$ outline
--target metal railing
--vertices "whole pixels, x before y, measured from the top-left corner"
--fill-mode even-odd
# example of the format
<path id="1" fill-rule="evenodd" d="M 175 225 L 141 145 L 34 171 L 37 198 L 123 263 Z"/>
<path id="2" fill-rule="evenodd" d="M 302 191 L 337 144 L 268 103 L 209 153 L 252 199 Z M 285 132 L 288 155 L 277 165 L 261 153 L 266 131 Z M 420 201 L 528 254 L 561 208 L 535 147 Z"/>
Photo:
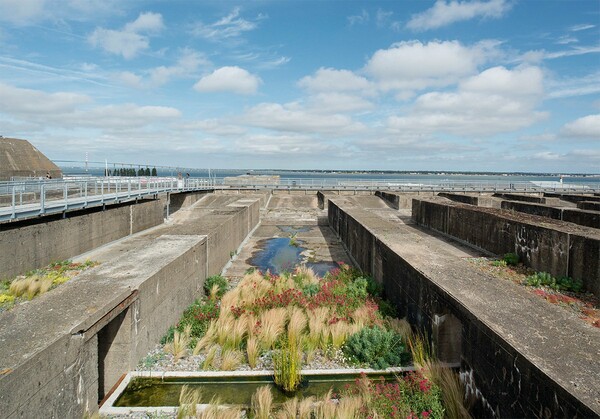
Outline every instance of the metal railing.
<path id="1" fill-rule="evenodd" d="M 214 183 L 211 179 L 191 178 L 186 179 L 147 177 L 74 177 L 62 179 L 50 179 L 0 182 L 0 221 L 12 220 L 48 214 L 65 212 L 69 210 L 86 208 L 96 206 L 124 202 L 169 192 L 180 192 L 211 189 Z"/>
<path id="2" fill-rule="evenodd" d="M 168 192 L 180 192 L 213 189 L 250 189 L 360 190 L 421 191 L 444 192 L 552 192 L 575 193 L 600 193 L 600 181 L 577 184 L 545 181 L 490 181 L 480 180 L 466 181 L 462 180 L 410 179 L 361 179 L 339 178 L 285 178 L 281 179 L 253 177 L 240 179 L 206 178 L 145 177 L 94 177 L 82 176 L 59 179 L 36 179 L 0 182 L 0 221 L 12 220 L 48 214 L 63 213 L 70 210 L 129 201 Z"/>

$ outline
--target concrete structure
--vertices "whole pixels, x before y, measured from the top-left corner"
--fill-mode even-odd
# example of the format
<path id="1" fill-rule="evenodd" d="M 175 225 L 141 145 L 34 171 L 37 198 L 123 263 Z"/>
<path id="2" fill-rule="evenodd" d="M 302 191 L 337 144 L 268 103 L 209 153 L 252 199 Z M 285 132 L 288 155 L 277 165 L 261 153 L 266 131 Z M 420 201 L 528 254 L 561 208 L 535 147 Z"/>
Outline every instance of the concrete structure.
<path id="1" fill-rule="evenodd" d="M 558 198 L 558 199 L 575 203 L 582 201 L 600 202 L 600 196 L 593 195 L 589 194 L 575 194 L 555 193 L 548 192 L 544 193 L 544 197 Z"/>
<path id="2" fill-rule="evenodd" d="M 436 193 L 427 191 L 415 192 L 390 192 L 378 191 L 374 194 L 380 197 L 389 203 L 392 208 L 397 209 L 412 209 L 412 200 L 415 198 L 431 197 L 436 195 Z"/>
<path id="3" fill-rule="evenodd" d="M 48 174 L 53 178 L 59 178 L 63 176 L 61 170 L 36 148 L 27 141 L 19 139 L 0 137 L 0 181 L 5 180 L 9 180 L 13 177 L 31 177 L 35 178 L 44 177 Z"/>
<path id="4" fill-rule="evenodd" d="M 600 202 L 586 201 L 579 201 L 581 202 L 577 202 L 577 208 L 584 209 L 582 210 L 600 211 Z"/>
<path id="5" fill-rule="evenodd" d="M 585 289 L 600 297 L 600 232 L 568 223 L 542 217 L 503 210 L 477 207 L 440 200 L 418 200 L 414 199 L 412 217 L 417 224 L 445 234 L 497 255 L 513 252 L 519 255 L 522 262 L 536 270 L 548 272 L 557 277 L 568 276 L 583 280 Z"/>
<path id="6" fill-rule="evenodd" d="M 522 194 L 500 193 L 496 193 L 492 196 L 506 200 L 526 202 L 545 204 L 552 205 L 559 205 L 560 201 L 559 197 L 546 197 L 545 193 L 543 197 L 541 194 Z"/>
<path id="7" fill-rule="evenodd" d="M 440 359 L 461 362 L 461 377 L 467 384 L 470 392 L 477 400 L 474 417 L 596 417 L 600 412 L 600 365 L 597 361 L 597 345 L 600 340 L 600 330 L 589 326 L 559 307 L 553 306 L 511 283 L 488 276 L 466 262 L 465 257 L 479 256 L 477 252 L 421 229 L 413 225 L 408 211 L 394 212 L 390 209 L 368 209 L 360 205 L 360 197 L 352 203 L 342 197 L 329 200 L 329 222 L 360 267 L 384 285 L 388 298 L 396 303 L 401 316 L 406 316 L 411 324 L 426 331 L 431 336 Z M 422 210 L 416 199 L 412 208 L 417 214 Z M 469 224 L 474 230 L 479 228 L 479 224 Z"/>
<path id="8" fill-rule="evenodd" d="M 526 213 L 554 219 L 594 228 L 600 228 L 600 212 L 596 211 L 587 211 L 579 209 L 558 207 L 547 205 L 528 203 L 524 202 L 502 201 L 501 206 L 504 209 Z"/>
<path id="9" fill-rule="evenodd" d="M 269 175 L 248 175 L 243 175 L 231 177 L 225 177 L 223 180 L 223 184 L 232 186 L 245 185 L 276 185 L 280 183 L 280 175 L 267 176 Z"/>
<path id="10" fill-rule="evenodd" d="M 446 198 L 456 202 L 460 202 L 472 205 L 493 208 L 500 208 L 500 200 L 488 194 L 472 194 L 450 193 L 442 192 L 438 194 L 438 196 Z"/>
<path id="11" fill-rule="evenodd" d="M 100 248 L 82 257 L 100 261 L 100 266 L 80 274 L 77 278 L 44 295 L 0 315 L 0 416 L 10 418 L 29 417 L 79 418 L 86 411 L 97 411 L 98 402 L 123 374 L 130 370 L 156 344 L 201 290 L 205 278 L 220 271 L 258 221 L 260 197 L 211 196 L 191 207 L 182 209 L 171 222 Z"/>
<path id="12" fill-rule="evenodd" d="M 102 264 L 47 294 L 0 314 L 0 417 L 81 417 L 84 411 L 96 411 L 98 400 L 151 349 L 200 291 L 205 277 L 220 272 L 262 217 L 265 222 L 247 242 L 254 245 L 263 237 L 289 235 L 280 225 L 310 226 L 298 234 L 315 259 L 347 260 L 331 231 L 338 235 L 356 264 L 384 285 L 388 297 L 414 327 L 427 331 L 441 360 L 461 363 L 461 376 L 476 399 L 475 417 L 592 417 L 600 415 L 600 365 L 597 360 L 600 331 L 579 320 L 575 314 L 549 304 L 508 281 L 499 280 L 471 265 L 467 258 L 482 256 L 475 246 L 510 243 L 540 263 L 585 273 L 598 271 L 599 233 L 558 221 L 503 211 L 456 203 L 433 196 L 433 192 L 373 196 L 369 191 L 312 192 L 304 190 L 248 191 L 231 188 L 208 194 L 180 194 L 127 206 L 107 207 L 106 211 L 75 214 L 70 219 L 49 219 L 0 231 L 22 248 L 14 259 L 40 239 L 40 252 L 57 240 L 64 254 L 83 251 L 85 247 L 72 238 L 82 229 L 110 241 L 125 232 L 122 239 L 91 249 L 76 260 L 93 259 Z M 231 267 L 232 276 L 240 276 L 247 269 L 250 253 L 245 247 Z M 179 209 L 168 222 L 154 224 L 167 208 Z M 412 218 L 444 232 L 445 236 L 416 225 Z M 448 239 L 447 235 L 459 237 L 463 244 Z"/>

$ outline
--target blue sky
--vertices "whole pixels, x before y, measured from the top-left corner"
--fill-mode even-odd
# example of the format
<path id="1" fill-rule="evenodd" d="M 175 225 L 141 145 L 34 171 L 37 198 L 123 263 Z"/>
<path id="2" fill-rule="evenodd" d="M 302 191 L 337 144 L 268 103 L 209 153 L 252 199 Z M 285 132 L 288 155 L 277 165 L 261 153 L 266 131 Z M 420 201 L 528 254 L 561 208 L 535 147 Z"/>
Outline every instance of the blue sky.
<path id="1" fill-rule="evenodd" d="M 358 169 L 421 170 L 600 172 L 600 0 L 363 1 L 309 1 L 73 0 L 0 0 L 0 135 L 28 139 L 53 159 L 83 160 L 87 151 L 89 159 L 205 168 Z"/>

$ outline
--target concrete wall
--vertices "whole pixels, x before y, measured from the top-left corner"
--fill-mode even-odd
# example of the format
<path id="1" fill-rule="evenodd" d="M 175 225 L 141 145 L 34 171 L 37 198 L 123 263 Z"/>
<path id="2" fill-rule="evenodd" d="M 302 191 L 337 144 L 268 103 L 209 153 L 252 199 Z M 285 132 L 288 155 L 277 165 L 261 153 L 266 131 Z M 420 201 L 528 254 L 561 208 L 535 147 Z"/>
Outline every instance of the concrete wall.
<path id="1" fill-rule="evenodd" d="M 198 205 L 188 208 L 189 213 L 177 223 L 169 224 L 114 244 L 112 253 L 116 258 L 106 257 L 101 265 L 83 273 L 73 280 L 31 301 L 0 314 L 0 416 L 10 418 L 81 418 L 85 411 L 96 412 L 98 403 L 125 373 L 134 368 L 142 357 L 148 353 L 172 325 L 178 321 L 183 310 L 201 293 L 205 277 L 219 272 L 247 235 L 259 222 L 260 199 L 241 197 L 237 199 L 217 199 L 204 208 Z M 133 223 L 142 223 L 145 207 L 140 207 L 128 214 Z M 155 201 L 158 210 L 147 209 L 151 214 L 163 212 L 161 202 Z"/>
<path id="2" fill-rule="evenodd" d="M 339 236 L 361 269 L 383 284 L 388 299 L 396 304 L 400 317 L 405 316 L 412 325 L 425 331 L 434 338 L 442 339 L 452 328 L 461 339 L 442 343 L 443 348 L 451 344 L 450 357 L 456 351 L 460 354 L 462 379 L 472 393 L 477 393 L 478 400 L 474 412 L 474 417 L 595 417 L 596 413 L 587 405 L 571 394 L 517 350 L 498 333 L 481 320 L 459 299 L 426 275 L 422 270 L 415 268 L 411 262 L 390 247 L 384 239 L 392 233 L 383 226 L 381 235 L 369 226 L 376 226 L 382 220 L 365 213 L 360 213 L 360 221 L 345 209 L 339 207 L 334 201 L 330 201 L 328 215 L 330 226 Z M 452 271 L 450 266 L 447 276 L 464 277 L 463 273 Z M 449 323 L 446 330 L 439 331 L 440 321 Z M 406 254 L 415 257 L 414 249 L 409 249 Z M 510 332 L 510 324 L 503 327 Z"/>
<path id="3" fill-rule="evenodd" d="M 178 320 L 181 308 L 191 303 L 203 284 L 206 252 L 204 238 L 196 236 L 163 236 L 113 261 L 83 273 L 75 279 L 25 305 L 18 306 L 9 312 L 0 314 L 0 335 L 4 343 L 0 348 L 0 411 L 5 418 L 81 418 L 85 411 L 96 411 L 99 397 L 112 387 L 123 373 L 136 365 L 139 359 L 149 351 L 172 324 Z"/>
<path id="4" fill-rule="evenodd" d="M 596 211 L 600 211 L 600 202 L 586 201 L 579 201 L 581 202 L 577 202 L 577 208 L 584 210 Z"/>
<path id="5" fill-rule="evenodd" d="M 175 193 L 171 193 L 167 194 L 167 200 L 165 205 L 168 205 L 168 216 L 173 214 L 182 208 L 185 208 L 190 206 L 197 202 L 205 196 L 213 191 L 205 190 L 207 191 L 183 192 Z"/>
<path id="6" fill-rule="evenodd" d="M 525 218 L 507 211 L 469 207 L 458 204 L 426 201 L 414 199 L 412 219 L 418 224 L 440 232 L 495 254 L 500 255 L 512 252 L 518 254 L 522 262 L 538 271 L 548 272 L 557 277 L 569 276 L 583 280 L 584 286 L 588 291 L 600 296 L 600 254 L 597 250 L 600 236 L 595 230 L 572 227 L 556 221 L 552 224 L 540 217 L 530 216 Z"/>
<path id="7" fill-rule="evenodd" d="M 412 209 L 412 202 L 413 198 L 431 197 L 435 195 L 435 193 L 426 191 L 422 192 L 396 192 L 376 191 L 375 195 L 378 196 L 388 202 L 392 208 L 397 209 Z"/>
<path id="8" fill-rule="evenodd" d="M 547 197 L 557 198 L 562 200 L 571 202 L 575 203 L 585 201 L 600 202 L 600 196 L 581 194 L 574 194 L 552 193 L 544 193 L 544 196 Z"/>
<path id="9" fill-rule="evenodd" d="M 163 220 L 163 208 L 159 200 L 149 200 L 131 204 L 108 207 L 104 210 L 86 212 L 82 211 L 67 213 L 68 218 L 52 218 L 46 222 L 28 221 L 0 224 L 0 279 L 10 278 L 30 270 L 42 267 L 52 262 L 68 259 L 102 245 L 148 228 L 161 224 Z"/>
<path id="10" fill-rule="evenodd" d="M 488 195 L 480 195 L 468 194 L 452 193 L 442 192 L 438 194 L 438 196 L 446 198 L 456 202 L 459 202 L 468 204 L 478 206 L 493 208 L 500 208 L 500 200 Z"/>
<path id="11" fill-rule="evenodd" d="M 524 194 L 497 193 L 496 193 L 492 196 L 508 200 L 525 202 L 538 203 L 552 205 L 560 205 L 560 200 L 556 197 L 543 197 L 538 195 Z"/>
<path id="12" fill-rule="evenodd" d="M 509 201 L 502 201 L 502 209 L 511 210 L 550 218 L 574 223 L 579 225 L 596 228 L 600 228 L 600 212 L 594 211 L 587 211 L 578 209 L 566 208 L 559 208 L 545 205 L 519 202 Z"/>

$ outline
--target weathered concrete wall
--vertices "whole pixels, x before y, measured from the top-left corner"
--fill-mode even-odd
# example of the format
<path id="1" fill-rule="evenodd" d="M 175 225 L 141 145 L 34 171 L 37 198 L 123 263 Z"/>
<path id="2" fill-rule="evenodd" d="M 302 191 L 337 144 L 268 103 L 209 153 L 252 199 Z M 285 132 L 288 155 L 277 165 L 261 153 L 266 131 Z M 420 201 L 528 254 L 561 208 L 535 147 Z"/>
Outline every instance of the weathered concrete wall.
<path id="1" fill-rule="evenodd" d="M 509 201 L 502 201 L 502 209 L 511 210 L 550 218 L 574 223 L 579 225 L 596 228 L 600 228 L 600 212 L 594 211 L 588 211 L 570 208 L 560 208 L 546 205 Z"/>
<path id="2" fill-rule="evenodd" d="M 520 194 L 500 193 L 496 193 L 492 196 L 496 197 L 511 201 L 518 201 L 525 202 L 538 203 L 552 205 L 560 205 L 560 199 L 556 197 L 544 197 L 537 194 L 534 195 L 530 194 Z"/>
<path id="3" fill-rule="evenodd" d="M 397 209 L 412 209 L 412 202 L 413 198 L 433 197 L 436 193 L 427 191 L 421 192 L 396 192 L 376 191 L 375 195 L 378 196 L 386 201 L 390 204 L 392 208 Z"/>
<path id="4" fill-rule="evenodd" d="M 393 235 L 393 230 L 380 218 L 365 211 L 344 209 L 334 201 L 330 201 L 328 216 L 330 225 L 346 246 L 361 269 L 383 284 L 388 298 L 395 303 L 401 316 L 406 316 L 411 324 L 426 331 L 430 336 L 439 336 L 439 323 L 447 322 L 460 337 L 453 349 L 459 351 L 461 363 L 461 375 L 471 392 L 479 394 L 474 413 L 475 417 L 596 417 L 600 411 L 600 406 L 594 403 L 594 396 L 583 391 L 575 395 L 565 390 L 564 371 L 555 369 L 554 364 L 568 362 L 571 369 L 573 364 L 568 351 L 562 355 L 570 359 L 544 358 L 561 356 L 556 353 L 551 354 L 533 342 L 519 342 L 520 347 L 528 350 L 517 349 L 514 341 L 517 327 L 524 328 L 523 324 L 510 324 L 520 315 L 516 311 L 523 306 L 518 299 L 500 301 L 501 310 L 497 311 L 487 302 L 511 292 L 502 281 L 491 283 L 489 278 L 479 278 L 459 267 L 460 261 L 446 262 L 438 255 L 430 268 L 422 262 L 434 255 L 420 255 L 415 248 L 399 244 L 409 237 L 403 232 L 400 237 Z M 487 293 L 483 299 L 473 298 L 478 281 L 495 289 L 479 291 Z M 577 363 L 578 373 L 590 374 L 586 369 L 589 361 L 584 358 Z M 544 301 L 530 308 L 529 313 L 545 313 Z M 539 325 L 534 321 L 527 324 L 521 336 L 532 336 L 531 326 Z M 575 319 L 574 327 L 596 335 L 598 331 L 587 329 Z M 547 346 L 569 346 L 567 342 L 562 345 L 562 340 Z M 583 350 L 587 358 L 595 356 Z M 545 335 L 546 331 L 542 329 L 538 334 Z M 552 371 L 551 377 L 545 371 Z"/>
<path id="5" fill-rule="evenodd" d="M 489 195 L 473 194 L 450 193 L 442 192 L 438 194 L 438 196 L 446 198 L 456 202 L 459 202 L 468 204 L 478 206 L 493 208 L 500 208 L 501 201 Z"/>
<path id="6" fill-rule="evenodd" d="M 600 202 L 600 196 L 591 195 L 587 194 L 572 194 L 554 193 L 550 193 L 548 192 L 543 195 L 547 197 L 557 198 L 562 200 L 571 202 L 575 203 L 583 201 Z"/>
<path id="7" fill-rule="evenodd" d="M 67 259 L 107 243 L 163 223 L 163 209 L 159 200 L 148 200 L 130 204 L 108 207 L 103 211 L 79 211 L 68 213 L 65 219 L 52 217 L 46 222 L 28 221 L 0 224 L 0 279 L 9 278 L 33 269 L 39 268 L 53 262 Z"/>
<path id="8" fill-rule="evenodd" d="M 126 370 L 135 366 L 141 356 L 149 351 L 172 324 L 178 320 L 181 308 L 191 303 L 203 284 L 206 252 L 204 238 L 196 236 L 163 236 L 115 260 L 83 273 L 73 280 L 25 305 L 17 306 L 11 311 L 0 314 L 0 335 L 3 343 L 0 348 L 0 411 L 5 418 L 80 418 L 85 411 L 96 411 L 98 400 Z"/>
<path id="9" fill-rule="evenodd" d="M 548 272 L 557 277 L 569 276 L 583 280 L 585 289 L 600 296 L 600 254 L 592 243 L 600 242 L 600 234 L 594 230 L 570 225 L 536 216 L 515 214 L 508 211 L 470 207 L 450 202 L 434 202 L 414 199 L 412 218 L 418 224 L 443 233 L 487 251 L 500 255 L 512 252 L 516 253 L 525 264 L 538 271 Z M 574 246 L 576 242 L 587 243 L 589 247 L 583 246 Z"/>
<path id="10" fill-rule="evenodd" d="M 170 216 L 182 208 L 188 207 L 192 205 L 201 199 L 208 194 L 214 192 L 207 190 L 205 191 L 185 192 L 173 193 L 169 193 L 167 197 L 168 213 Z"/>
<path id="11" fill-rule="evenodd" d="M 577 208 L 584 210 L 596 211 L 600 211 L 600 202 L 586 201 L 579 201 L 581 202 L 577 202 Z"/>

